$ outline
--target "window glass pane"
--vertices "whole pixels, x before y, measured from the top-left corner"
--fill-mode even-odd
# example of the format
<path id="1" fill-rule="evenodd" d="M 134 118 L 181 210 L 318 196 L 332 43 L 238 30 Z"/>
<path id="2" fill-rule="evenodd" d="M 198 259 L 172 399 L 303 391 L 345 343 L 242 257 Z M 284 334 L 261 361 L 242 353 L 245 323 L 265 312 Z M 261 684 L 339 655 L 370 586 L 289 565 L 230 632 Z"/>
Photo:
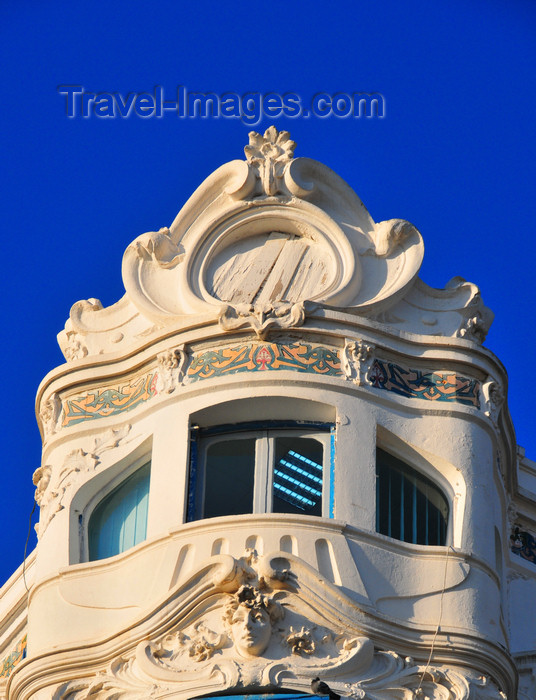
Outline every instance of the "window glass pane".
<path id="1" fill-rule="evenodd" d="M 103 499 L 95 509 L 90 518 L 88 530 L 89 550 L 89 560 L 96 560 L 116 555 L 143 541 L 146 537 L 150 474 L 150 462 L 133 474 Z"/>
<path id="2" fill-rule="evenodd" d="M 377 483 L 377 505 L 376 528 L 378 532 L 402 541 L 427 545 L 445 545 L 446 537 L 449 509 L 447 500 L 439 488 L 429 479 L 419 472 L 395 457 L 378 448 L 376 473 Z"/>
<path id="3" fill-rule="evenodd" d="M 313 438 L 287 437 L 276 437 L 275 442 L 275 453 L 273 477 L 273 496 L 272 511 L 280 513 L 291 513 L 306 514 L 322 516 L 323 454 L 323 444 Z"/>
<path id="4" fill-rule="evenodd" d="M 251 513 L 253 508 L 253 495 L 255 472 L 255 438 L 225 440 L 214 443 L 208 447 L 205 460 L 205 477 L 203 518 L 209 518 L 224 515 Z"/>

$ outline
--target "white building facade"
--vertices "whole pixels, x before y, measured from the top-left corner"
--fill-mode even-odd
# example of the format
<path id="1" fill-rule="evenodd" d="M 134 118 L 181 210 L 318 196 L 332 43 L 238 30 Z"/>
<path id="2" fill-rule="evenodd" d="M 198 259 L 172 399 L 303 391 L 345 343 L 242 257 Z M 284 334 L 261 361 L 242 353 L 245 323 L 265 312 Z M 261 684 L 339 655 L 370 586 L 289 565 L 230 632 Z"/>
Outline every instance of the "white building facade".
<path id="1" fill-rule="evenodd" d="M 88 698 L 198 698 L 214 695 L 294 698 L 312 694 L 311 683 L 317 676 L 340 696 L 365 699 L 532 700 L 536 697 L 536 627 L 531 606 L 536 594 L 536 467 L 517 446 L 506 402 L 507 376 L 500 362 L 482 344 L 493 317 L 474 285 L 456 277 L 443 289 L 431 289 L 417 277 L 424 252 L 421 234 L 407 221 L 374 222 L 353 190 L 328 167 L 307 158 L 293 158 L 294 142 L 273 127 L 262 135 L 251 132 L 245 158 L 222 165 L 199 186 L 170 227 L 141 235 L 128 246 L 123 261 L 124 298 L 106 309 L 95 299 L 75 303 L 59 341 L 67 362 L 44 377 L 36 402 L 43 438 L 42 465 L 33 476 L 40 513 L 37 549 L 0 591 L 1 696 L 14 700 L 84 700 Z"/>

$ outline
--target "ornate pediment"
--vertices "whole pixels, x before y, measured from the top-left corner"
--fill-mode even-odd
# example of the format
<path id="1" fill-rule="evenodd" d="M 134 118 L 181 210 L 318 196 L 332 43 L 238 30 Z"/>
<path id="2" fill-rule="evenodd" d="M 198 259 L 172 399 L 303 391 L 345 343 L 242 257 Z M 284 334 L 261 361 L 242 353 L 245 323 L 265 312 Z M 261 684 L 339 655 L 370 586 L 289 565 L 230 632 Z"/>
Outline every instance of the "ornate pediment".
<path id="1" fill-rule="evenodd" d="M 363 309 L 396 296 L 415 279 L 422 259 L 423 249 L 421 236 L 410 223 L 397 220 L 375 224 L 359 199 L 343 180 L 322 164 L 306 158 L 292 159 L 294 145 L 287 132 L 278 132 L 272 127 L 263 135 L 251 132 L 245 161 L 233 161 L 221 167 L 200 186 L 169 228 L 143 235 L 131 244 L 125 253 L 123 275 L 128 295 L 141 312 L 159 324 L 166 324 L 184 315 L 207 312 L 224 304 L 260 307 L 286 302 L 297 303 L 312 301 L 339 307 Z"/>
<path id="2" fill-rule="evenodd" d="M 373 700 L 426 698 L 445 700 L 501 699 L 505 697 L 491 680 L 479 678 L 468 672 L 419 664 L 392 651 L 378 649 L 360 626 L 361 612 L 344 594 L 325 582 L 303 561 L 283 552 L 261 557 L 249 549 L 240 560 L 227 555 L 214 557 L 174 591 L 170 599 L 155 611 L 151 631 L 147 630 L 135 647 L 121 652 L 115 659 L 93 673 L 57 684 L 52 697 L 56 700 L 82 700 L 105 697 L 145 700 L 149 698 L 190 698 L 223 691 L 258 692 L 281 688 L 310 693 L 312 680 L 319 677 L 341 696 Z"/>
<path id="3" fill-rule="evenodd" d="M 415 286 L 424 251 L 422 236 L 410 222 L 396 219 L 375 223 L 354 191 L 328 167 L 309 158 L 293 158 L 295 145 L 288 133 L 271 127 L 262 135 L 251 131 L 249 144 L 245 148 L 246 160 L 235 160 L 221 166 L 200 185 L 169 227 L 141 235 L 129 245 L 124 255 L 122 272 L 127 295 L 115 305 L 104 309 L 96 298 L 74 304 L 64 332 L 58 338 L 68 361 L 103 352 L 110 352 L 141 339 L 159 328 L 192 324 L 193 320 L 216 321 L 223 316 L 228 322 L 221 325 L 224 331 L 248 326 L 235 320 L 249 313 L 254 331 L 263 325 L 254 319 L 280 308 L 302 308 L 306 303 L 370 317 L 402 330 L 433 335 L 452 335 L 482 342 L 493 315 L 481 304 L 475 285 L 457 283 L 456 289 L 432 290 L 425 285 Z"/>

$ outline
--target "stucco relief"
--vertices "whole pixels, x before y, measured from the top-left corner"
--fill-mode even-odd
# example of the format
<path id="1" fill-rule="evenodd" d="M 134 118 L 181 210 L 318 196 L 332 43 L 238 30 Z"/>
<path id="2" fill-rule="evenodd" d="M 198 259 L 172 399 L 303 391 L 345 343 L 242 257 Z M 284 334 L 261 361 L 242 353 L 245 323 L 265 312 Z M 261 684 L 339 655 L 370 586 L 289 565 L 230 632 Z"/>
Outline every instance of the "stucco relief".
<path id="1" fill-rule="evenodd" d="M 262 135 L 251 131 L 244 161 L 235 160 L 220 167 L 197 189 L 170 227 L 143 234 L 128 247 L 123 260 L 123 277 L 128 298 L 147 320 L 164 327 L 197 313 L 218 318 L 222 301 L 236 307 L 241 304 L 262 307 L 280 302 L 301 303 L 309 300 L 342 308 L 365 309 L 376 303 L 392 303 L 414 280 L 422 260 L 423 246 L 419 232 L 408 222 L 396 219 L 375 224 L 354 192 L 330 169 L 308 158 L 293 158 L 294 144 L 287 133 L 271 127 Z"/>
<path id="2" fill-rule="evenodd" d="M 457 336 L 463 338 L 477 342 L 479 344 L 483 344 L 490 326 L 485 316 L 480 312 L 478 312 L 474 315 L 466 318 L 457 332 Z"/>
<path id="3" fill-rule="evenodd" d="M 68 362 L 72 362 L 76 360 L 81 359 L 88 355 L 88 351 L 87 347 L 84 343 L 82 337 L 77 333 L 73 331 L 68 331 L 65 336 L 66 341 L 63 347 L 64 356 Z"/>
<path id="4" fill-rule="evenodd" d="M 151 646 L 151 652 L 154 659 L 165 668 L 183 671 L 191 660 L 197 663 L 206 661 L 225 649 L 232 649 L 233 654 L 246 659 L 263 655 L 270 644 L 275 624 L 284 618 L 284 609 L 275 598 L 256 587 L 244 584 L 237 591 L 226 598 L 211 622 L 204 620 L 195 623 L 187 629 L 167 636 L 156 644 Z"/>
<path id="5" fill-rule="evenodd" d="M 183 344 L 178 347 L 164 351 L 157 356 L 158 362 L 158 374 L 156 382 L 156 389 L 157 393 L 173 393 L 178 386 L 182 383 L 188 361 L 188 355 Z"/>
<path id="6" fill-rule="evenodd" d="M 374 346 L 368 344 L 361 340 L 356 341 L 347 339 L 341 357 L 341 367 L 346 378 L 352 381 L 359 386 L 365 384 L 368 380 L 368 373 L 371 369 L 374 358 Z"/>
<path id="7" fill-rule="evenodd" d="M 496 425 L 498 421 L 500 412 L 505 400 L 505 396 L 500 384 L 495 381 L 492 377 L 488 377 L 486 381 L 482 385 L 482 393 L 484 413 Z"/>
<path id="8" fill-rule="evenodd" d="M 265 132 L 263 136 L 253 131 L 249 133 L 249 143 L 244 149 L 248 163 L 255 172 L 258 182 L 256 192 L 270 196 L 274 195 L 281 191 L 280 182 L 283 178 L 285 165 L 292 160 L 296 143 L 290 139 L 290 134 L 286 131 L 279 131 L 272 125 Z"/>
<path id="9" fill-rule="evenodd" d="M 103 307 L 101 302 L 97 299 L 93 298 L 76 302 L 71 308 L 68 320 L 65 325 L 65 329 L 58 334 L 58 342 L 67 361 L 72 362 L 91 356 L 117 352 L 137 341 L 142 340 L 154 333 L 156 329 L 154 325 L 144 317 L 126 295 L 116 303 L 108 307 Z"/>
<path id="10" fill-rule="evenodd" d="M 170 237 L 170 230 L 166 227 L 162 227 L 158 231 L 146 233 L 136 239 L 133 245 L 140 260 L 150 261 L 160 268 L 169 269 L 174 267 L 181 262 L 184 256 L 184 252 L 174 244 Z"/>
<path id="11" fill-rule="evenodd" d="M 248 551 L 246 555 L 232 564 L 232 570 L 225 580 L 224 591 L 199 606 L 191 622 L 151 642 L 138 645 L 136 655 L 140 670 L 152 678 L 164 681 L 173 680 L 187 682 L 204 677 L 206 683 L 216 672 L 223 677 L 224 687 L 258 687 L 275 682 L 276 677 L 283 672 L 305 677 L 316 669 L 341 668 L 352 659 L 369 657 L 372 652 L 371 641 L 365 637 L 355 637 L 329 625 L 328 620 L 322 620 L 309 606 L 304 606 L 296 595 L 298 585 L 297 576 L 283 565 L 273 568 L 264 558 L 260 560 L 255 551 Z"/>
<path id="12" fill-rule="evenodd" d="M 260 339 L 264 339 L 270 330 L 282 330 L 303 325 L 305 318 L 305 312 L 303 303 L 276 302 L 263 305 L 244 304 L 236 306 L 226 305 L 222 307 L 218 318 L 220 326 L 224 331 L 231 331 L 250 327 Z"/>
<path id="13" fill-rule="evenodd" d="M 42 404 L 40 414 L 40 418 L 42 423 L 44 436 L 45 440 L 56 433 L 59 427 L 59 420 L 61 415 L 62 407 L 61 401 L 59 395 L 56 393 L 52 393 Z"/>
<path id="14" fill-rule="evenodd" d="M 94 697 L 107 697 L 136 699 L 174 697 L 183 699 L 228 690 L 258 691 L 264 689 L 285 688 L 308 693 L 312 679 L 319 676 L 340 696 L 373 700 L 407 700 L 420 698 L 434 700 L 504 700 L 505 696 L 490 679 L 480 678 L 470 671 L 420 664 L 393 651 L 375 648 L 371 639 L 360 630 L 358 609 L 351 603 L 354 614 L 349 619 L 346 609 L 349 603 L 343 593 L 336 591 L 303 562 L 282 552 L 260 558 L 254 550 L 248 550 L 240 559 L 221 554 L 209 560 L 173 593 L 168 603 L 158 607 L 159 628 L 138 643 L 135 650 L 122 654 L 111 664 L 91 676 L 60 684 L 53 695 L 54 700 L 83 700 Z"/>
<path id="15" fill-rule="evenodd" d="M 263 134 L 251 132 L 245 150 L 246 160 L 235 160 L 221 166 L 198 187 L 170 226 L 140 235 L 126 249 L 122 266 L 126 295 L 113 306 L 104 308 L 96 298 L 75 303 L 59 342 L 68 361 L 119 350 L 169 326 L 188 325 L 194 321 L 206 324 L 221 323 L 224 330 L 248 327 L 263 332 L 259 314 L 280 319 L 278 304 L 290 304 L 297 319 L 296 305 L 310 302 L 329 308 L 366 316 L 397 329 L 419 334 L 457 337 L 482 343 L 494 315 L 483 304 L 477 286 L 456 277 L 442 289 L 432 289 L 417 278 L 424 250 L 421 234 L 411 223 L 397 218 L 375 223 L 354 191 L 328 167 L 308 158 L 293 158 L 295 145 L 288 133 L 271 127 Z M 282 327 L 301 326 L 304 320 Z M 285 314 L 285 324 L 294 316 Z"/>
<path id="16" fill-rule="evenodd" d="M 329 687 L 343 698 L 359 700 L 508 700 L 506 696 L 490 678 L 431 666 L 416 665 L 410 657 L 404 658 L 392 652 L 377 652 L 368 670 L 368 677 L 354 683 L 339 683 L 330 679 Z M 141 678 L 136 674 L 134 661 L 119 658 L 92 679 L 85 678 L 60 685 L 53 694 L 52 700 L 83 700 L 96 699 L 103 700 L 111 698 L 115 700 L 155 700 L 172 696 L 181 700 L 189 698 L 188 691 L 182 692 L 173 684 L 151 683 Z M 310 689 L 301 687 L 293 690 L 307 693 Z M 287 681 L 287 690 L 296 684 Z M 206 689 L 199 689 L 193 692 L 204 693 Z M 213 686 L 210 690 L 216 690 L 217 686 Z"/>
<path id="17" fill-rule="evenodd" d="M 70 313 L 70 318 L 66 325 L 63 341 L 60 345 L 68 362 L 72 362 L 79 359 L 82 359 L 88 355 L 88 349 L 80 322 L 81 315 L 85 313 L 94 313 L 103 309 L 102 304 L 99 299 L 93 298 L 89 298 L 91 299 L 78 301 L 72 307 Z"/>
<path id="18" fill-rule="evenodd" d="M 464 338 L 480 344 L 484 341 L 494 317 L 493 312 L 483 304 L 479 288 L 474 284 L 459 277 L 453 277 L 443 289 L 435 289 L 418 278 L 402 299 L 388 309 L 371 313 L 372 318 L 384 324 L 397 329 L 417 334 Z"/>
<path id="19" fill-rule="evenodd" d="M 372 677 L 362 681 L 347 684 L 341 695 L 359 700 L 507 700 L 507 697 L 489 677 L 476 675 L 472 673 L 426 665 L 417 665 L 411 657 L 404 658 L 392 652 L 378 652 L 383 658 L 388 670 L 376 678 Z"/>
<path id="20" fill-rule="evenodd" d="M 61 684 L 52 690 L 51 700 L 155 700 L 161 697 L 165 697 L 170 688 L 155 683 L 151 683 L 144 679 L 138 677 L 133 669 L 135 663 L 133 659 L 125 659 L 120 656 L 115 659 L 104 669 L 93 676 L 79 679 Z"/>
<path id="21" fill-rule="evenodd" d="M 350 683 L 342 683 L 330 679 L 329 687 L 343 698 L 359 700 L 508 700 L 506 695 L 488 676 L 478 676 L 473 673 L 416 664 L 410 656 L 405 658 L 393 652 L 378 651 L 375 655 L 362 680 Z M 188 691 L 181 692 L 173 683 L 151 683 L 147 679 L 143 680 L 135 669 L 135 662 L 120 657 L 92 679 L 85 678 L 60 685 L 53 694 L 52 700 L 88 700 L 92 698 L 103 700 L 111 698 L 118 700 L 149 700 L 168 697 L 173 693 L 173 697 L 183 700 L 189 698 Z M 309 689 L 304 687 L 296 688 L 294 683 L 287 681 L 286 688 L 308 693 Z M 205 693 L 206 687 L 193 692 Z M 216 690 L 219 686 L 213 686 L 210 690 Z M 241 680 L 237 672 L 237 680 Z"/>
<path id="22" fill-rule="evenodd" d="M 125 440 L 131 429 L 131 425 L 127 424 L 120 428 L 109 430 L 93 441 L 92 447 L 87 451 L 81 448 L 74 449 L 67 455 L 60 466 L 45 464 L 38 468 L 33 475 L 33 482 L 36 487 L 35 500 L 40 508 L 40 517 L 39 522 L 35 527 L 38 538 L 42 537 L 46 529 L 57 513 L 64 509 L 66 501 L 73 493 L 77 484 L 81 483 L 88 473 L 94 472 L 100 463 L 100 455 L 107 450 L 115 448 Z"/>

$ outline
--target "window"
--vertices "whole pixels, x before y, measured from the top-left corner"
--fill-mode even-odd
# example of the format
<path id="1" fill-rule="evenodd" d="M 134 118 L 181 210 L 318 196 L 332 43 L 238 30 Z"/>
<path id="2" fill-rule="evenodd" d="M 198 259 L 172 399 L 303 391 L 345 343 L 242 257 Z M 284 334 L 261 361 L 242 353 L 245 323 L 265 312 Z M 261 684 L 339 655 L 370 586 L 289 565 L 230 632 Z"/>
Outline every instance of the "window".
<path id="1" fill-rule="evenodd" d="M 222 696 L 220 695 L 216 696 L 212 695 L 192 699 L 195 700 L 204 700 L 209 698 L 213 698 L 219 700 L 244 700 L 245 697 L 248 700 L 300 700 L 308 698 L 309 699 L 316 697 L 309 694 L 288 693 L 268 694 L 263 693 L 254 695 L 247 694 L 246 696 L 242 695 L 226 695 Z"/>
<path id="2" fill-rule="evenodd" d="M 439 488 L 429 479 L 399 459 L 378 448 L 376 463 L 376 488 L 377 492 L 376 525 L 377 532 L 399 540 L 416 544 L 431 545 L 445 545 L 449 512 L 448 501 Z"/>
<path id="3" fill-rule="evenodd" d="M 123 552 L 141 542 L 146 538 L 150 474 L 150 463 L 147 463 L 126 479 L 97 505 L 90 517 L 88 529 L 89 560 L 92 561 L 110 557 Z"/>
<path id="4" fill-rule="evenodd" d="M 330 425 L 322 424 L 307 425 L 291 423 L 266 422 L 262 424 L 246 424 L 205 429 L 193 428 L 192 434 L 188 520 L 249 513 L 293 513 L 332 517 L 331 477 L 333 436 Z"/>

